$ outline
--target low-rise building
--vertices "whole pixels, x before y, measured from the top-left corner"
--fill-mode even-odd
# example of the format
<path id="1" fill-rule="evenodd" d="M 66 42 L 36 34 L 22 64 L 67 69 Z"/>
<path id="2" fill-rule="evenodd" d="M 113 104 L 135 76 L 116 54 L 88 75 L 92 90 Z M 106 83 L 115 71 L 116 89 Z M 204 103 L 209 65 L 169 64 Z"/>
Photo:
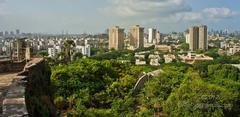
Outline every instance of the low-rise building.
<path id="1" fill-rule="evenodd" d="M 148 58 L 150 59 L 150 65 L 157 66 L 161 65 L 160 64 L 159 62 L 161 58 L 160 57 L 159 55 L 155 55 L 151 54 L 151 56 L 150 54 Z"/>
<path id="2" fill-rule="evenodd" d="M 172 47 L 167 45 L 155 45 L 155 49 L 158 50 L 162 51 L 163 52 L 172 52 Z"/>
<path id="3" fill-rule="evenodd" d="M 48 56 L 52 58 L 56 57 L 57 55 L 57 49 L 53 47 L 49 47 L 51 48 L 48 48 Z"/>
<path id="4" fill-rule="evenodd" d="M 225 49 L 229 47 L 229 44 L 224 41 L 225 42 L 220 42 L 220 48 Z"/>
<path id="5" fill-rule="evenodd" d="M 238 52 L 240 52 L 240 47 L 238 46 L 233 46 L 231 49 L 230 47 L 227 54 L 229 55 L 233 55 L 237 53 Z"/>
<path id="6" fill-rule="evenodd" d="M 140 55 L 136 54 L 135 57 L 136 58 L 135 65 L 146 65 L 145 56 L 146 55 Z"/>
<path id="7" fill-rule="evenodd" d="M 90 57 L 91 53 L 90 45 L 81 46 L 77 45 L 79 46 L 76 46 L 75 51 L 77 54 L 79 52 L 83 54 L 83 56 Z"/>
<path id="8" fill-rule="evenodd" d="M 174 62 L 172 61 L 176 59 L 175 55 L 171 54 L 166 54 L 168 55 L 164 55 L 164 57 L 165 63 L 169 63 Z"/>
<path id="9" fill-rule="evenodd" d="M 182 55 L 179 55 L 180 59 L 181 57 L 182 62 L 189 64 L 192 64 L 196 61 L 211 61 L 214 59 L 211 57 L 207 56 L 203 54 L 196 54 L 193 52 L 189 52 L 186 56 Z"/>
<path id="10" fill-rule="evenodd" d="M 226 51 L 222 49 L 219 49 L 218 52 L 218 54 L 222 56 L 225 55 L 226 55 Z"/>
<path id="11" fill-rule="evenodd" d="M 146 61 L 144 60 L 136 59 L 136 60 L 135 64 L 138 65 L 146 65 Z"/>

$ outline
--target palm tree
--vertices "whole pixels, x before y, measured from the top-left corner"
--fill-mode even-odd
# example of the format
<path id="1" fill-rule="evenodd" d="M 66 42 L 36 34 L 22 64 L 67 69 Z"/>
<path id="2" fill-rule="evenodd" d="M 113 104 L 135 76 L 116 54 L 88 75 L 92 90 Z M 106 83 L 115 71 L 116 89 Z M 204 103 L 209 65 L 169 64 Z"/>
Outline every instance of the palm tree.
<path id="1" fill-rule="evenodd" d="M 71 60 L 71 56 L 73 53 L 73 49 L 75 46 L 75 44 L 73 40 L 66 40 L 64 43 L 64 47 L 63 48 L 65 55 L 65 57 L 68 61 Z"/>

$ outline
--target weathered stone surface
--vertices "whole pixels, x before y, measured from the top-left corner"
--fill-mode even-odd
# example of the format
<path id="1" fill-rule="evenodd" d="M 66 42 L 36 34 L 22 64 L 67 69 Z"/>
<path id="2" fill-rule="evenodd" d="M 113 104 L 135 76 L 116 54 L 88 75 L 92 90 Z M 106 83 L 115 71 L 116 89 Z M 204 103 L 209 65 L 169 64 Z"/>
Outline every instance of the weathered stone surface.
<path id="1" fill-rule="evenodd" d="M 3 105 L 2 105 L 3 103 L 4 98 L 5 100 L 5 95 L 6 95 L 10 85 L 11 85 L 13 80 L 14 80 L 16 75 L 18 74 L 16 73 L 3 73 L 5 74 L 0 74 L 0 117 L 2 116 L 3 109 L 2 111 L 3 107 L 2 109 Z"/>
<path id="2" fill-rule="evenodd" d="M 11 60 L 7 60 L 5 61 L 0 61 L 0 73 L 18 72 L 23 70 L 23 68 L 26 63 L 25 61 L 19 62 L 12 62 Z"/>
<path id="3" fill-rule="evenodd" d="M 25 63 L 24 62 L 18 63 L 11 63 L 10 61 L 6 61 L 2 64 L 0 63 L 0 110 L 0 117 L 26 117 L 30 116 L 28 114 L 27 108 L 25 95 L 26 91 L 26 84 L 28 76 L 28 74 L 21 74 L 30 71 L 28 70 L 37 65 L 43 61 L 43 59 L 39 58 L 34 58 L 34 59 L 24 66 Z M 22 72 L 19 71 L 23 70 L 22 71 Z"/>
<path id="4" fill-rule="evenodd" d="M 19 117 L 28 115 L 28 114 L 25 102 L 25 95 L 24 97 L 25 91 L 25 87 L 16 83 L 13 83 L 10 87 L 10 88 L 7 93 L 4 100 L 3 101 L 3 107 L 2 105 L 3 111 L 3 117 L 15 117 L 19 116 Z"/>

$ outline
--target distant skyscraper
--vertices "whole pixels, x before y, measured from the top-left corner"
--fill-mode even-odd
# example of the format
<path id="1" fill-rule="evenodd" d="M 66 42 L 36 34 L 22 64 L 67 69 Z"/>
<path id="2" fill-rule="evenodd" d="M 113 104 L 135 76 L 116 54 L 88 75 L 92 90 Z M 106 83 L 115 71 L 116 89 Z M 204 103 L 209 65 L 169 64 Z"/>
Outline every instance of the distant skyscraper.
<path id="1" fill-rule="evenodd" d="M 200 25 L 199 28 L 199 49 L 203 50 L 207 50 L 208 48 L 207 32 L 207 26 L 205 25 Z"/>
<path id="2" fill-rule="evenodd" d="M 115 48 L 113 49 L 117 50 L 121 50 L 124 49 L 124 29 L 122 29 L 117 26 L 110 28 L 109 31 L 109 49 Z"/>
<path id="3" fill-rule="evenodd" d="M 13 36 L 14 34 L 14 32 L 12 31 L 10 31 L 10 35 Z"/>
<path id="4" fill-rule="evenodd" d="M 228 35 L 229 31 L 226 27 L 225 31 L 225 35 Z"/>
<path id="5" fill-rule="evenodd" d="M 18 29 L 16 29 L 16 35 L 19 35 L 20 34 L 20 30 Z"/>
<path id="6" fill-rule="evenodd" d="M 156 33 L 156 44 L 159 44 L 161 41 L 161 35 L 159 31 Z"/>
<path id="7" fill-rule="evenodd" d="M 198 43 L 199 38 L 198 40 L 199 36 L 199 28 L 197 26 L 193 26 L 189 28 L 189 33 L 190 37 L 189 42 L 189 47 L 191 51 L 194 51 L 198 49 L 198 45 L 199 41 Z"/>
<path id="8" fill-rule="evenodd" d="M 154 39 L 156 42 L 156 29 L 150 28 L 148 30 L 149 35 L 148 33 L 148 43 L 153 43 Z"/>
<path id="9" fill-rule="evenodd" d="M 185 34 L 186 42 L 188 44 L 190 44 L 190 38 L 189 29 L 187 29 L 184 34 Z"/>
<path id="10" fill-rule="evenodd" d="M 138 48 L 143 48 L 144 46 L 144 28 L 139 26 L 140 25 L 137 25 L 133 26 L 130 30 L 130 36 L 129 34 L 130 38 L 130 46 L 134 46 L 132 47 L 135 48 L 135 49 Z"/>
<path id="11" fill-rule="evenodd" d="M 193 26 L 189 28 L 189 32 L 190 33 L 186 34 L 186 43 L 189 43 L 189 49 L 192 51 L 194 51 L 198 49 L 203 50 L 207 50 L 208 48 L 207 30 L 207 26 L 205 25 L 202 25 L 198 26 Z"/>
<path id="12" fill-rule="evenodd" d="M 5 36 L 9 36 L 9 32 L 7 31 L 5 31 Z"/>
<path id="13" fill-rule="evenodd" d="M 2 32 L 0 32 L 0 36 L 4 36 L 4 33 Z"/>

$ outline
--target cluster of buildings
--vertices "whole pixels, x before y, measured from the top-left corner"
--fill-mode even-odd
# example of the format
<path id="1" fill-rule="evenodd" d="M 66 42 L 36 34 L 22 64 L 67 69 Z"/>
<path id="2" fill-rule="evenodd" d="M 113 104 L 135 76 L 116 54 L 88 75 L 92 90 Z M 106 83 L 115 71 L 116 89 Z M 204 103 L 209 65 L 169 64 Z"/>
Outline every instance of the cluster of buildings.
<path id="1" fill-rule="evenodd" d="M 155 53 L 149 53 L 148 51 L 144 51 L 137 53 L 135 53 L 135 64 L 138 65 L 144 65 L 148 64 L 153 65 L 159 65 L 160 61 L 164 61 L 166 63 L 170 63 L 177 59 L 179 59 L 183 62 L 191 64 L 197 61 L 209 60 L 213 60 L 213 58 L 203 55 L 204 54 L 199 55 L 194 53 L 194 51 L 198 50 L 202 50 L 204 51 L 208 50 L 208 33 L 207 26 L 205 25 L 191 26 L 185 33 L 186 43 L 189 44 L 189 50 L 187 56 L 186 54 L 180 55 L 174 55 L 173 52 L 180 48 L 179 41 L 184 38 L 184 34 L 182 33 L 178 33 L 174 32 L 165 36 L 162 40 L 161 38 L 161 34 L 157 30 L 153 28 L 149 28 L 148 30 L 148 34 L 144 34 L 144 28 L 137 25 L 135 26 L 132 26 L 127 34 L 124 31 L 124 29 L 117 26 L 110 28 L 109 29 L 109 49 L 121 50 L 126 49 L 134 50 L 139 48 L 148 47 L 154 45 L 155 49 Z M 160 57 L 159 51 L 165 54 Z"/>
<path id="2" fill-rule="evenodd" d="M 20 62 L 24 60 L 30 60 L 31 56 L 31 52 L 29 43 L 25 41 L 25 38 L 21 38 L 10 42 L 5 42 L 6 45 L 3 46 L 1 45 L 0 47 L 2 46 L 2 48 L 0 48 L 0 53 L 0 58 L 6 60 L 10 60 L 18 62 Z M 9 49 L 8 47 L 9 45 Z"/>
<path id="3" fill-rule="evenodd" d="M 0 31 L 0 37 L 8 37 L 19 36 L 20 34 L 20 30 L 18 29 L 17 28 L 15 32 L 13 31 Z"/>
<path id="4" fill-rule="evenodd" d="M 119 27 L 120 26 L 114 26 L 116 27 L 109 28 L 109 49 L 121 50 L 126 49 L 134 50 L 139 48 L 143 48 L 146 47 L 147 44 L 156 44 L 160 43 L 160 32 L 157 32 L 156 29 L 152 28 L 149 28 L 148 33 L 148 39 L 145 39 L 145 37 L 144 28 L 139 26 L 140 25 L 134 25 L 136 26 L 132 26 L 127 34 L 124 31 L 124 29 Z M 146 42 L 143 40 L 147 40 L 147 43 L 143 43 Z"/>
<path id="5" fill-rule="evenodd" d="M 186 43 L 189 44 L 189 51 L 186 52 L 189 54 L 178 55 L 174 55 L 173 52 L 177 51 L 178 48 L 179 50 L 180 45 L 178 45 L 180 40 L 184 38 L 184 34 L 182 33 L 178 33 L 174 32 L 165 36 L 162 40 L 161 38 L 161 34 L 157 30 L 153 28 L 149 28 L 148 31 L 148 35 L 144 34 L 144 28 L 138 25 L 134 26 L 132 26 L 127 34 L 125 33 L 123 28 L 121 28 L 118 26 L 113 27 L 109 29 L 109 49 L 113 49 L 118 50 L 127 49 L 134 50 L 139 48 L 148 47 L 154 45 L 155 49 L 155 53 L 149 53 L 148 51 L 144 51 L 139 53 L 135 53 L 135 64 L 138 65 L 144 65 L 148 64 L 153 65 L 159 65 L 160 61 L 164 61 L 166 63 L 170 63 L 178 59 L 182 61 L 183 62 L 191 64 L 195 62 L 196 61 L 213 60 L 213 58 L 206 56 L 203 54 L 195 54 L 194 51 L 201 50 L 205 51 L 208 50 L 208 30 L 206 25 L 202 25 L 194 26 L 190 27 L 185 33 L 185 35 Z M 160 57 L 159 51 L 160 52 L 165 53 L 165 54 Z M 148 56 L 145 55 L 147 54 Z"/>
<path id="6" fill-rule="evenodd" d="M 239 38 L 240 36 L 239 32 L 229 33 L 230 32 L 226 29 L 225 31 L 219 30 L 221 31 L 210 31 L 209 33 L 206 25 L 200 25 L 198 26 L 193 26 L 186 30 L 185 33 L 186 43 L 190 44 L 189 45 L 189 49 L 192 51 L 200 50 L 204 50 L 204 51 L 208 50 L 208 47 L 215 48 L 219 48 L 219 54 L 223 54 L 226 55 L 231 56 L 239 52 L 240 52 L 240 42 Z"/>
<path id="7" fill-rule="evenodd" d="M 163 55 L 158 52 L 160 51 L 156 51 L 152 53 L 149 51 L 145 51 L 141 52 L 135 53 L 135 65 L 147 65 L 158 66 L 163 63 L 171 63 L 175 61 L 177 61 L 177 56 L 173 54 L 169 53 L 167 53 L 163 54 Z M 190 62 L 189 64 L 191 64 Z"/>
<path id="8" fill-rule="evenodd" d="M 182 62 L 189 64 L 192 64 L 196 61 L 211 61 L 214 59 L 211 57 L 207 56 L 203 54 L 197 54 L 193 52 L 190 52 L 186 55 L 179 55 L 180 58 Z"/>
<path id="9" fill-rule="evenodd" d="M 150 53 L 150 51 L 145 51 L 141 52 L 135 53 L 135 65 L 146 65 L 148 64 L 154 66 L 159 66 L 160 64 L 161 59 L 162 59 L 157 51 L 153 53 Z"/>
<path id="10" fill-rule="evenodd" d="M 209 46 L 215 48 L 219 48 L 219 54 L 223 54 L 226 55 L 231 56 L 239 52 L 240 52 L 240 40 L 238 38 L 225 35 L 209 35 L 209 38 L 208 36 L 210 43 L 209 41 Z"/>
<path id="11" fill-rule="evenodd" d="M 165 37 L 161 40 L 162 43 L 169 44 L 176 44 L 180 43 L 181 40 L 185 40 L 183 39 L 185 38 L 183 33 L 181 32 L 176 33 L 178 32 L 171 32 L 171 33 L 163 35 L 161 36 Z"/>
<path id="12" fill-rule="evenodd" d="M 90 37 L 74 36 L 42 36 L 44 35 L 40 36 L 39 35 L 37 36 L 27 36 L 29 37 L 23 36 L 26 37 L 22 42 L 26 43 L 26 44 L 22 44 L 24 49 L 24 46 L 28 45 L 31 51 L 31 54 L 36 55 L 38 52 L 45 51 L 48 53 L 48 57 L 54 58 L 58 58 L 59 54 L 64 51 L 63 50 L 64 46 L 64 42 L 67 40 L 73 40 L 75 44 L 76 45 L 72 48 L 73 50 L 73 55 L 77 53 L 81 53 L 84 55 L 82 56 L 89 57 L 91 54 L 91 47 L 99 48 L 99 47 L 103 48 L 107 48 L 108 46 L 108 42 L 106 38 L 94 38 Z M 17 47 L 15 43 L 16 42 L 21 39 L 22 39 L 20 36 L 16 37 L 9 38 L 3 37 L 0 36 L 0 57 L 3 58 L 7 58 L 5 57 L 11 58 L 14 50 Z M 22 55 L 21 51 L 20 53 L 19 51 L 20 55 Z M 20 46 L 21 46 L 21 44 L 17 45 Z"/>
<path id="13" fill-rule="evenodd" d="M 87 57 L 91 56 L 91 48 L 105 48 L 118 50 L 122 50 L 126 49 L 133 50 L 139 49 L 147 47 L 154 47 L 154 52 L 144 51 L 135 54 L 135 65 L 144 65 L 148 64 L 153 65 L 160 65 L 160 62 L 170 63 L 176 60 L 191 64 L 197 61 L 212 60 L 214 59 L 203 54 L 197 54 L 194 52 L 198 50 L 207 51 L 208 47 L 215 48 L 219 48 L 219 54 L 225 54 L 230 56 L 240 52 L 240 40 L 232 36 L 228 35 L 228 31 L 220 31 L 220 33 L 214 31 L 208 32 L 208 27 L 205 25 L 197 25 L 190 27 L 183 33 L 172 32 L 168 34 L 160 34 L 160 32 L 153 28 L 149 28 L 145 34 L 143 26 L 135 25 L 130 27 L 129 31 L 125 33 L 125 29 L 115 26 L 108 29 L 108 38 L 106 33 L 102 38 L 93 36 L 67 35 L 35 35 L 27 36 L 24 41 L 15 37 L 8 37 L 9 33 L 7 32 L 0 32 L 0 58 L 7 58 L 4 56 L 11 56 L 11 58 L 18 61 L 22 60 L 24 55 L 26 59 L 26 53 L 35 54 L 43 50 L 47 51 L 49 57 L 54 58 L 58 58 L 60 54 L 64 51 L 64 42 L 67 40 L 73 40 L 75 45 L 71 48 L 72 50 L 72 55 L 79 53 L 83 53 L 83 56 Z M 185 41 L 189 46 L 189 50 L 185 51 L 180 48 L 180 44 Z M 16 34 L 10 32 L 10 35 L 21 35 L 20 30 L 16 30 Z M 179 52 L 177 56 L 175 52 Z"/>
<path id="14" fill-rule="evenodd" d="M 229 48 L 227 52 L 227 55 L 233 55 L 239 52 L 240 52 L 240 46 L 238 45 L 239 46 L 234 46 Z"/>
<path id="15" fill-rule="evenodd" d="M 72 54 L 74 57 L 74 54 L 78 53 L 82 53 L 83 56 L 88 57 L 91 55 L 91 48 L 89 47 L 93 46 L 92 47 L 97 45 L 99 43 L 94 39 L 74 39 L 75 46 L 72 47 L 72 52 L 73 50 Z M 52 58 L 58 58 L 60 53 L 64 51 L 64 42 L 69 39 L 65 39 L 59 38 L 61 39 L 51 39 L 47 41 L 49 41 L 46 49 L 48 50 L 48 56 Z"/>
<path id="16" fill-rule="evenodd" d="M 197 61 L 211 61 L 214 59 L 211 57 L 207 56 L 203 54 L 197 54 L 194 52 L 189 52 L 185 55 L 186 54 L 180 54 L 176 55 L 171 53 L 167 53 L 161 54 L 157 51 L 153 52 L 155 53 L 150 53 L 149 51 L 145 51 L 143 52 L 135 53 L 135 64 L 138 65 L 147 65 L 158 66 L 163 63 L 171 63 L 175 61 L 180 61 L 184 63 L 191 64 L 192 64 Z M 147 52 L 150 55 L 146 55 Z"/>

